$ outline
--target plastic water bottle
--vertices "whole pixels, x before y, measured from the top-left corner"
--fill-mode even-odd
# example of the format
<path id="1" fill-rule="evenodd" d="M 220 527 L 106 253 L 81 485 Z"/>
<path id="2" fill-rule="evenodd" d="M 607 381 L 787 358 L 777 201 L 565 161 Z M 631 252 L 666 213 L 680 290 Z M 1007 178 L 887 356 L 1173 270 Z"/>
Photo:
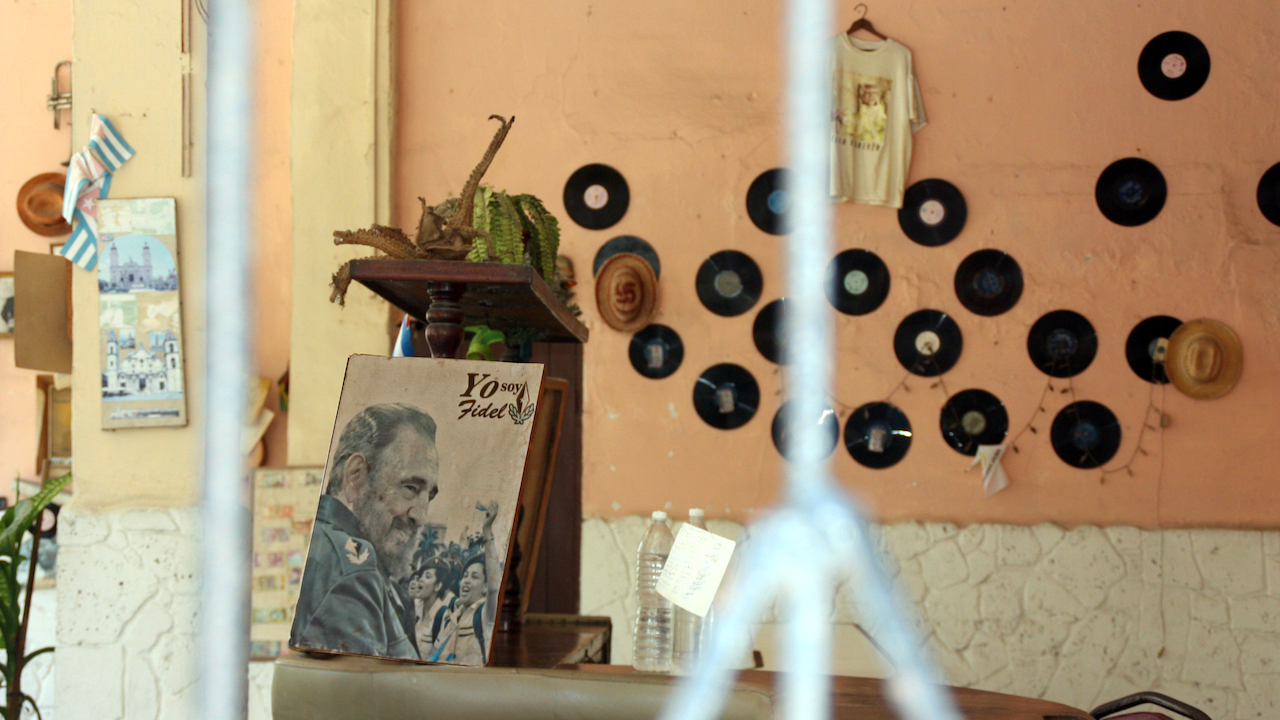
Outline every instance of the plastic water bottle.
<path id="1" fill-rule="evenodd" d="M 672 660 L 673 669 L 679 672 L 687 672 L 692 669 L 694 662 L 701 651 L 704 634 L 704 619 L 694 613 L 679 606 L 675 606 L 673 611 L 674 629 Z M 702 509 L 694 508 L 689 510 L 689 525 L 703 530 L 707 530 L 704 518 L 705 513 Z"/>
<path id="2" fill-rule="evenodd" d="M 673 544 L 673 537 L 667 525 L 667 514 L 661 510 L 652 513 L 652 522 L 642 540 L 638 550 L 637 581 L 638 612 L 635 626 L 633 666 L 637 671 L 665 673 L 670 671 L 672 650 L 671 619 L 672 606 L 670 601 L 660 595 L 656 589 L 658 581 Z"/>

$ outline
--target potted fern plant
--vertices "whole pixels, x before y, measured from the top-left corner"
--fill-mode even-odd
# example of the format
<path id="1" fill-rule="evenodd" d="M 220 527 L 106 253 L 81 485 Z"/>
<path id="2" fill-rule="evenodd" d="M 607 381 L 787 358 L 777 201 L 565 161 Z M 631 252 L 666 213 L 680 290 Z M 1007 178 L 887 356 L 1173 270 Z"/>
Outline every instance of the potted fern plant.
<path id="1" fill-rule="evenodd" d="M 375 224 L 367 229 L 334 232 L 335 244 L 356 244 L 374 248 L 393 258 L 406 259 L 463 260 L 483 262 L 521 263 L 531 265 L 557 296 L 577 314 L 576 308 L 569 303 L 564 278 L 557 278 L 556 261 L 560 236 L 558 222 L 538 197 L 528 194 L 512 194 L 479 184 L 515 120 L 493 115 L 501 124 L 479 164 L 475 167 L 458 197 L 430 206 L 419 196 L 422 213 L 415 236 L 411 238 L 399 228 Z M 330 300 L 343 304 L 350 281 L 349 262 L 343 264 L 333 276 Z"/>

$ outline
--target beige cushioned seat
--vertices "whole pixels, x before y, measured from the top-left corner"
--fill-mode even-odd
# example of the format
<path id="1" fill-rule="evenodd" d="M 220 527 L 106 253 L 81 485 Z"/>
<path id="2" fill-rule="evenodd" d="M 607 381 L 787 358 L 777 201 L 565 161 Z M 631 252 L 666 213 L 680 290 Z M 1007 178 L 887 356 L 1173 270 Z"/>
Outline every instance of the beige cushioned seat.
<path id="1" fill-rule="evenodd" d="M 276 660 L 272 691 L 273 720 L 570 720 L 649 720 L 657 716 L 671 687 L 670 677 L 611 672 L 591 672 L 569 669 L 466 668 L 450 666 L 427 666 L 352 657 L 321 659 L 293 655 Z M 737 686 L 722 717 L 734 720 L 772 719 L 774 703 L 768 692 L 754 687 Z"/>

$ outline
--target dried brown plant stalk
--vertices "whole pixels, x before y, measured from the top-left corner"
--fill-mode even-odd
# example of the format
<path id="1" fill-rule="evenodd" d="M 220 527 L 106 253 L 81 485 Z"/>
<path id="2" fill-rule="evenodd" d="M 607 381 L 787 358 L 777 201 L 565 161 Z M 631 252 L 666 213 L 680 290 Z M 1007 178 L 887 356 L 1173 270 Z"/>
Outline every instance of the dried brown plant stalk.
<path id="1" fill-rule="evenodd" d="M 458 199 L 429 207 L 423 198 L 418 198 L 422 206 L 422 213 L 415 238 L 411 239 L 399 228 L 374 224 L 370 229 L 334 232 L 335 244 L 353 244 L 371 247 L 397 259 L 422 259 L 463 260 L 472 249 L 475 238 L 482 237 L 489 239 L 488 233 L 473 227 L 474 197 L 483 176 L 506 137 L 515 118 L 508 119 L 492 114 L 489 119 L 498 119 L 501 124 L 479 164 L 474 168 Z M 351 281 L 349 260 L 332 275 L 330 300 L 345 305 L 345 296 Z"/>

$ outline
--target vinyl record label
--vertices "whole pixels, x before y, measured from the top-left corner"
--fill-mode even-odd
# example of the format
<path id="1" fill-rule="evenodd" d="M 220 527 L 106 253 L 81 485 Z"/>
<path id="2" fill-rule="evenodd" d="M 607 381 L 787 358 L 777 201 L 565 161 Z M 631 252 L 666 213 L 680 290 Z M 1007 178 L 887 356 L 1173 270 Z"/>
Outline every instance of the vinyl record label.
<path id="1" fill-rule="evenodd" d="M 956 273 L 954 284 L 956 293 L 962 305 L 976 314 L 984 316 L 993 316 L 1001 314 L 1012 308 L 1020 298 L 1023 288 L 1023 277 L 1018 263 L 1007 253 L 992 248 L 974 252 L 961 262 Z"/>
<path id="2" fill-rule="evenodd" d="M 763 284 L 761 270 L 751 257 L 738 251 L 728 250 L 716 253 L 705 260 L 699 268 L 695 281 L 697 294 L 703 305 L 715 314 L 723 316 L 735 316 L 745 313 L 755 305 L 760 296 Z"/>
<path id="3" fill-rule="evenodd" d="M 1164 366 L 1162 340 L 1164 347 L 1174 331 L 1182 324 L 1180 320 L 1169 316 L 1154 316 L 1145 319 L 1137 324 L 1127 337 L 1125 350 L 1127 362 L 1135 374 L 1146 382 L 1164 384 L 1169 382 Z"/>
<path id="4" fill-rule="evenodd" d="M 660 278 L 661 272 L 661 265 L 659 257 L 653 247 L 646 241 L 639 237 L 624 235 L 613 238 L 602 245 L 595 256 L 593 263 L 593 276 L 598 274 L 603 265 L 612 257 L 620 253 L 631 253 L 639 256 L 648 262 L 652 269 L 656 278 Z"/>
<path id="5" fill-rule="evenodd" d="M 580 168 L 571 175 L 566 183 L 563 196 L 566 212 L 576 223 L 585 228 L 595 230 L 605 229 L 617 223 L 626 213 L 629 203 L 629 188 L 623 176 L 615 169 L 605 164 L 590 164 Z"/>
<path id="6" fill-rule="evenodd" d="M 1257 204 L 1264 217 L 1273 224 L 1280 226 L 1280 162 L 1269 168 L 1261 178 L 1257 190 Z"/>
<path id="7" fill-rule="evenodd" d="M 937 179 L 925 179 L 914 184 L 905 191 L 903 207 L 898 211 L 899 224 L 905 234 L 916 243 L 930 247 L 944 245 L 957 237 L 964 227 L 967 216 L 967 206 L 963 195 L 956 186 L 945 180 Z"/>
<path id="8" fill-rule="evenodd" d="M 1185 99 L 1196 93 L 1205 83 L 1210 73 L 1211 62 L 1207 47 L 1196 37 L 1186 32 L 1170 31 L 1161 34 L 1149 41 L 1140 54 L 1138 62 L 1138 72 L 1141 83 L 1154 97 L 1172 101 Z"/>
<path id="9" fill-rule="evenodd" d="M 1091 323 L 1080 314 L 1067 310 L 1059 310 L 1045 314 L 1031 328 L 1028 335 L 1028 353 L 1038 369 L 1053 377 L 1071 377 L 1084 371 L 1091 363 L 1097 353 L 1097 336 Z"/>
<path id="10" fill-rule="evenodd" d="M 789 172 L 782 168 L 775 168 L 762 173 L 753 181 L 748 190 L 746 204 L 749 217 L 759 229 L 769 234 L 782 235 L 790 231 L 789 208 L 790 210 Z"/>
<path id="11" fill-rule="evenodd" d="M 960 357 L 963 343 L 962 334 L 954 319 L 942 311 L 926 309 L 911 314 L 900 323 L 894 337 L 894 350 L 899 362 L 911 373 L 927 377 L 941 375 L 953 367 Z"/>
<path id="12" fill-rule="evenodd" d="M 872 252 L 860 249 L 850 249 L 839 253 L 826 268 L 825 287 L 828 300 L 840 312 L 849 315 L 865 315 L 877 309 L 887 297 L 890 284 L 889 270 L 883 261 Z"/>
<path id="13" fill-rule="evenodd" d="M 679 335 L 669 327 L 652 323 L 633 335 L 629 349 L 629 358 L 633 368 L 643 376 L 654 379 L 661 379 L 669 376 L 677 370 L 683 358 L 683 345 Z"/>
<path id="14" fill-rule="evenodd" d="M 1114 414 L 1105 405 L 1087 400 L 1073 403 L 1062 409 L 1055 418 L 1051 428 L 1051 441 L 1057 455 L 1070 466 L 1084 469 L 1101 467 L 1114 456 L 1121 442 L 1121 428 Z"/>
<path id="15" fill-rule="evenodd" d="M 975 455 L 979 445 L 997 445 L 1004 441 L 1008 431 L 1008 414 L 1003 404 L 995 395 L 980 389 L 970 389 L 954 394 L 943 407 L 940 417 L 940 425 L 944 440 L 956 451 L 969 456 Z"/>
<path id="16" fill-rule="evenodd" d="M 753 324 L 753 339 L 756 346 L 763 356 L 772 362 L 779 364 L 785 364 L 787 360 L 784 350 L 785 344 L 782 325 L 786 308 L 786 298 L 773 301 L 765 306 L 758 314 Z"/>
<path id="17" fill-rule="evenodd" d="M 708 368 L 697 380 L 693 392 L 693 404 L 699 416 L 712 427 L 728 430 L 740 427 L 748 422 L 755 414 L 759 404 L 759 388 L 752 375 L 741 366 L 725 363 Z"/>
<path id="18" fill-rule="evenodd" d="M 884 402 L 874 402 L 863 405 L 852 412 L 846 424 L 844 436 L 845 447 L 855 461 L 868 468 L 881 469 L 889 467 L 900 461 L 909 451 L 913 436 L 910 423 L 904 413 L 894 405 Z"/>
<path id="19" fill-rule="evenodd" d="M 797 452 L 790 447 L 789 439 L 790 415 L 797 410 L 795 400 L 789 400 L 780 407 L 774 418 L 771 430 L 774 446 L 783 457 L 792 461 L 797 460 Z M 812 460 L 819 460 L 828 457 L 836 446 L 839 438 L 839 421 L 835 413 L 830 407 L 823 405 L 819 411 L 819 415 L 811 421 L 816 424 L 823 439 L 819 457 Z"/>
<path id="20" fill-rule="evenodd" d="M 1141 158 L 1126 158 L 1113 162 L 1100 175 L 1095 188 L 1095 199 L 1100 210 L 1106 218 L 1119 225 L 1131 227 L 1141 225 L 1155 218 L 1162 209 L 1167 197 L 1167 187 L 1163 175 L 1155 165 Z"/>

